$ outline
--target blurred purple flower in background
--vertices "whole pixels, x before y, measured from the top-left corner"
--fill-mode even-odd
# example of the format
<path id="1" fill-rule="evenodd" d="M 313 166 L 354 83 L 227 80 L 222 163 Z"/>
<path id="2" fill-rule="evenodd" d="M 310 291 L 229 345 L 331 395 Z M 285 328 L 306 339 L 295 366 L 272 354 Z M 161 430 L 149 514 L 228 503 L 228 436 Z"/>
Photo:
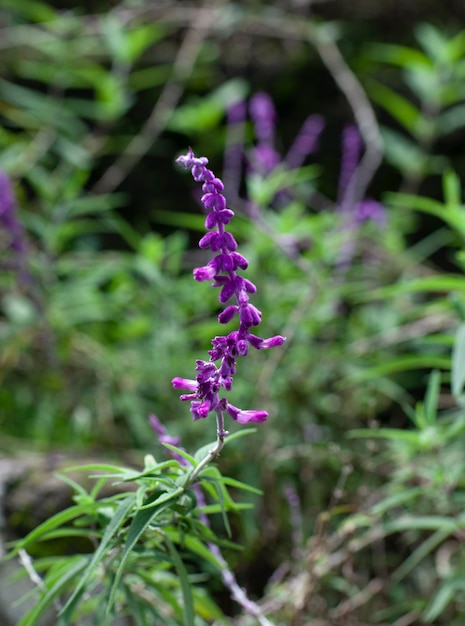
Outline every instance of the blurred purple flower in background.
<path id="1" fill-rule="evenodd" d="M 269 95 L 263 92 L 259 92 L 253 96 L 250 101 L 249 108 L 250 116 L 254 125 L 254 131 L 257 142 L 255 147 L 250 151 L 249 158 L 249 169 L 253 172 L 263 175 L 267 175 L 272 171 L 281 163 L 282 159 L 281 155 L 277 152 L 274 146 L 275 129 L 277 116 L 273 102 Z"/>
<path id="2" fill-rule="evenodd" d="M 325 124 L 323 117 L 316 114 L 308 117 L 296 137 L 284 160 L 289 169 L 295 169 L 301 166 L 307 156 L 314 153 L 318 148 L 318 142 L 320 135 L 324 128 Z"/>
<path id="3" fill-rule="evenodd" d="M 231 233 L 226 231 L 226 227 L 234 216 L 234 212 L 226 206 L 226 200 L 223 194 L 224 184 L 206 167 L 209 160 L 205 157 L 196 157 L 190 148 L 188 153 L 178 158 L 177 163 L 187 169 L 191 169 L 194 180 L 202 183 L 203 194 L 201 201 L 207 212 L 205 227 L 209 232 L 200 239 L 199 247 L 218 253 L 205 266 L 194 269 L 194 278 L 198 281 L 213 280 L 213 286 L 220 289 L 219 300 L 222 305 L 234 298 L 236 302 L 226 307 L 218 316 L 219 323 L 224 324 L 230 322 L 236 315 L 239 320 L 239 328 L 225 336 L 217 336 L 212 341 L 212 348 L 209 361 L 196 360 L 196 380 L 176 378 L 172 381 L 174 388 L 188 390 L 191 393 L 181 395 L 181 400 L 191 400 L 191 410 L 194 420 L 205 418 L 213 410 L 222 420 L 223 412 L 227 412 L 231 418 L 240 423 L 263 422 L 268 416 L 267 412 L 262 410 L 242 410 L 230 404 L 225 397 L 220 397 L 221 388 L 227 391 L 231 390 L 236 369 L 236 357 L 247 355 L 250 345 L 259 350 L 281 345 L 286 339 L 279 335 L 264 340 L 250 332 L 252 327 L 259 325 L 261 321 L 261 312 L 249 302 L 249 295 L 255 293 L 256 287 L 252 282 L 238 274 L 238 270 L 245 270 L 248 266 L 248 260 L 237 252 L 237 243 Z M 220 359 L 220 366 L 214 365 Z"/>
<path id="4" fill-rule="evenodd" d="M 358 204 L 354 211 L 354 218 L 355 222 L 360 223 L 370 220 L 374 222 L 379 226 L 383 226 L 386 221 L 386 214 L 384 206 L 380 203 L 371 198 L 367 198 Z"/>
<path id="5" fill-rule="evenodd" d="M 341 162 L 338 192 L 339 204 L 341 210 L 351 210 L 351 206 L 347 206 L 347 200 L 346 196 L 349 188 L 350 183 L 356 171 L 360 158 L 362 150 L 362 144 L 359 132 L 355 125 L 351 124 L 344 128 L 342 135 L 341 148 Z"/>
<path id="6" fill-rule="evenodd" d="M 152 428 L 155 432 L 157 434 L 159 442 L 163 444 L 166 443 L 178 447 L 180 446 L 180 437 L 174 436 L 169 435 L 166 429 L 163 425 L 159 419 L 154 413 L 149 416 L 149 423 Z M 187 463 L 185 458 L 170 449 L 170 455 L 177 460 L 178 460 L 181 465 L 186 465 Z"/>
<path id="7" fill-rule="evenodd" d="M 338 196 L 340 210 L 350 213 L 351 220 L 353 227 L 367 221 L 371 220 L 379 225 L 383 225 L 385 221 L 385 211 L 383 206 L 378 202 L 370 198 L 365 199 L 351 207 L 351 199 L 349 193 L 349 189 L 356 172 L 360 159 L 363 147 L 361 137 L 358 128 L 352 124 L 343 129 L 341 147 L 342 149 Z"/>
<path id="8" fill-rule="evenodd" d="M 244 101 L 235 102 L 227 111 L 227 134 L 224 161 L 224 177 L 225 185 L 228 189 L 228 196 L 236 205 L 241 202 L 240 194 L 242 167 L 245 161 L 248 174 L 255 175 L 265 178 L 280 165 L 289 170 L 297 169 L 303 164 L 307 156 L 317 151 L 319 137 L 325 125 L 322 116 L 316 114 L 310 116 L 306 119 L 284 159 L 275 146 L 275 135 L 277 116 L 274 104 L 270 96 L 264 92 L 260 92 L 253 95 L 250 100 L 248 109 L 253 124 L 255 143 L 253 147 L 246 148 L 244 139 L 247 119 L 247 107 Z M 277 192 L 273 200 L 282 205 L 291 199 L 291 188 L 283 188 Z M 254 205 L 248 200 L 244 207 L 251 215 L 254 211 Z"/>
<path id="9" fill-rule="evenodd" d="M 269 95 L 263 92 L 258 92 L 252 96 L 249 106 L 249 110 L 251 118 L 254 124 L 255 135 L 259 144 L 267 144 L 271 145 L 274 142 L 275 128 L 277 117 L 273 101 Z"/>
<path id="10" fill-rule="evenodd" d="M 4 172 L 0 171 L 0 246 L 3 250 L 3 255 L 1 269 L 13 271 L 17 273 L 17 277 L 20 282 L 25 283 L 30 282 L 30 277 L 26 270 L 26 239 L 23 227 L 16 214 L 16 204 L 11 182 L 9 178 Z"/>
<path id="11" fill-rule="evenodd" d="M 230 201 L 234 204 L 238 203 L 242 171 L 245 128 L 247 113 L 246 103 L 242 100 L 236 102 L 230 106 L 227 112 L 227 125 L 226 129 L 227 133 L 223 167 L 223 177 L 225 185 L 228 189 Z"/>
<path id="12" fill-rule="evenodd" d="M 13 191 L 10 179 L 4 172 L 0 171 L 0 224 L 6 236 L 6 248 L 13 250 L 17 257 L 21 255 L 25 252 L 25 240 L 23 228 L 16 215 L 16 205 Z"/>
<path id="13" fill-rule="evenodd" d="M 244 140 L 247 121 L 247 107 L 244 101 L 236 102 L 228 111 L 227 139 L 224 164 L 228 193 L 252 220 L 260 220 L 260 204 L 248 198 L 243 199 L 240 193 L 243 162 L 253 185 L 255 177 L 263 179 L 265 190 L 267 177 L 279 167 L 282 171 L 281 186 L 267 202 L 278 210 L 287 206 L 294 198 L 303 199 L 292 186 L 293 175 L 286 176 L 304 165 L 307 157 L 317 151 L 321 134 L 326 126 L 322 115 L 314 114 L 307 117 L 284 159 L 275 148 L 277 113 L 272 99 L 267 93 L 259 92 L 251 97 L 248 109 L 253 125 L 255 144 L 251 147 L 246 145 Z M 351 264 L 356 249 L 360 226 L 364 223 L 371 222 L 381 228 L 386 222 L 385 208 L 372 198 L 364 198 L 364 190 L 357 189 L 358 170 L 364 147 L 358 127 L 354 124 L 349 124 L 343 129 L 341 141 L 341 163 L 336 200 L 327 199 L 310 184 L 307 189 L 305 201 L 311 205 L 314 198 L 317 211 L 331 206 L 343 216 L 342 228 L 347 234 L 347 239 L 340 252 L 340 256 L 335 262 L 338 267 L 346 267 Z M 288 254 L 294 258 L 298 258 L 302 239 L 292 235 L 284 241 Z M 214 260 L 210 266 L 199 271 L 207 278 L 215 273 L 218 260 Z M 260 180 L 255 188 L 260 189 Z M 223 315 L 230 314 L 228 308 Z M 281 245 L 284 240 L 279 234 Z"/>

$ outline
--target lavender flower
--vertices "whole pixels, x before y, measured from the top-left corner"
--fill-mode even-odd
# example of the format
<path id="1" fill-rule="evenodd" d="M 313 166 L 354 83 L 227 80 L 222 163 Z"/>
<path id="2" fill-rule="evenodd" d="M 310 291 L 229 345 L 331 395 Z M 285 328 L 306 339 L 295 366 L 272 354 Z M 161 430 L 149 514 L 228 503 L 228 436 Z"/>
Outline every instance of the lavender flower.
<path id="1" fill-rule="evenodd" d="M 259 143 L 271 145 L 273 143 L 276 120 L 276 111 L 272 100 L 270 96 L 262 91 L 252 96 L 249 107 L 250 115 L 254 123 L 255 131 L 255 135 Z"/>
<path id="2" fill-rule="evenodd" d="M 191 401 L 191 411 L 194 420 L 207 417 L 210 412 L 216 412 L 220 425 L 225 411 L 232 419 L 242 424 L 265 421 L 269 415 L 264 410 L 242 410 L 229 403 L 225 397 L 220 397 L 220 390 L 230 391 L 233 384 L 233 377 L 236 372 L 236 357 L 247 355 L 249 346 L 259 349 L 265 349 L 280 345 L 285 341 L 284 337 L 277 335 L 268 339 L 263 339 L 250 332 L 252 327 L 259 325 L 262 313 L 249 302 L 249 295 L 255 293 L 256 287 L 251 281 L 239 275 L 237 270 L 245 270 L 248 266 L 248 260 L 237 251 L 237 243 L 231 233 L 226 231 L 226 227 L 234 216 L 234 212 L 226 206 L 226 199 L 222 193 L 224 188 L 222 181 L 207 168 L 208 159 L 204 157 L 196 157 L 190 148 L 188 153 L 178 158 L 177 163 L 187 169 L 191 169 L 194 180 L 203 183 L 202 188 L 204 194 L 201 200 L 207 214 L 205 225 L 208 231 L 199 242 L 199 247 L 217 253 L 205 266 L 193 270 L 194 278 L 198 281 L 213 280 L 212 286 L 220 288 L 219 300 L 222 305 L 234 298 L 235 303 L 227 306 L 217 317 L 220 324 L 229 323 L 236 315 L 239 320 L 239 328 L 225 336 L 217 336 L 212 341 L 209 361 L 196 360 L 196 380 L 175 377 L 172 381 L 174 388 L 187 390 L 191 393 L 181 395 L 181 401 Z M 219 436 L 224 436 L 224 432 L 219 432 Z M 215 361 L 220 361 L 218 367 Z"/>
<path id="3" fill-rule="evenodd" d="M 249 107 L 250 115 L 254 124 L 254 130 L 257 141 L 257 145 L 252 149 L 249 156 L 252 171 L 265 176 L 274 170 L 281 162 L 281 155 L 273 148 L 276 119 L 276 113 L 273 102 L 270 96 L 263 92 L 259 92 L 251 98 Z"/>
<path id="4" fill-rule="evenodd" d="M 301 166 L 307 156 L 313 153 L 317 150 L 319 137 L 324 128 L 325 124 L 323 117 L 316 114 L 310 116 L 306 119 L 287 154 L 284 160 L 289 169 L 295 169 Z"/>
<path id="5" fill-rule="evenodd" d="M 341 211 L 349 210 L 352 223 L 354 227 L 364 222 L 371 220 L 381 226 L 385 223 L 385 211 L 383 205 L 370 198 L 365 199 L 353 206 L 350 205 L 350 198 L 348 198 L 348 190 L 357 168 L 359 161 L 362 148 L 360 133 L 355 125 L 349 125 L 344 129 L 342 137 L 342 149 L 341 168 L 339 180 L 339 191 L 338 198 Z"/>
<path id="6" fill-rule="evenodd" d="M 367 198 L 358 204 L 354 213 L 354 218 L 355 222 L 360 223 L 371 220 L 379 226 L 383 226 L 386 221 L 386 215 L 384 206 L 373 199 Z"/>
<path id="7" fill-rule="evenodd" d="M 342 210 L 352 207 L 346 207 L 345 197 L 351 180 L 355 173 L 360 157 L 362 146 L 360 135 L 356 125 L 349 125 L 344 130 L 342 136 L 342 145 L 341 168 L 339 180 L 339 192 L 338 194 Z"/>
<path id="8" fill-rule="evenodd" d="M 249 155 L 252 172 L 260 174 L 261 176 L 265 176 L 271 173 L 281 162 L 281 156 L 271 145 L 263 144 L 259 144 L 251 150 Z"/>
<path id="9" fill-rule="evenodd" d="M 18 257 L 21 257 L 25 251 L 24 233 L 22 227 L 15 214 L 15 201 L 10 181 L 8 177 L 4 172 L 0 171 L 0 224 L 8 235 L 7 245 L 15 252 Z"/>
<path id="10" fill-rule="evenodd" d="M 180 437 L 176 436 L 169 435 L 166 429 L 159 419 L 154 413 L 149 416 L 149 423 L 152 428 L 155 432 L 157 434 L 159 442 L 163 444 L 167 443 L 174 446 L 179 448 L 180 444 Z M 173 451 L 170 451 L 170 455 L 175 459 L 182 465 L 186 465 L 187 463 L 186 459 L 179 454 Z"/>
<path id="11" fill-rule="evenodd" d="M 224 154 L 223 171 L 223 179 L 226 187 L 228 188 L 230 200 L 237 202 L 239 198 L 241 175 L 245 129 L 245 123 L 247 114 L 246 103 L 242 100 L 236 102 L 228 108 L 227 115 L 227 126 L 226 145 Z"/>

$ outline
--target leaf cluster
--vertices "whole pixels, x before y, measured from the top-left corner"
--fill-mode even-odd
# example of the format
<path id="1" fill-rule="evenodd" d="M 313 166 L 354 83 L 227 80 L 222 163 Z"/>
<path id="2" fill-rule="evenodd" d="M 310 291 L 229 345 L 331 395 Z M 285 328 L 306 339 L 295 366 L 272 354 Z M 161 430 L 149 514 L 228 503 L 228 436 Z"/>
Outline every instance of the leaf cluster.
<path id="1" fill-rule="evenodd" d="M 57 611 L 57 625 L 75 624 L 78 616 L 89 615 L 93 623 L 112 624 L 115 615 L 131 614 L 136 624 L 161 623 L 191 626 L 222 618 L 222 612 L 206 592 L 203 583 L 219 575 L 226 566 L 220 552 L 213 550 L 212 546 L 233 549 L 239 548 L 229 540 L 219 538 L 208 523 L 207 516 L 220 514 L 230 535 L 227 513 L 240 511 L 248 505 L 235 503 L 229 492 L 229 487 L 239 490 L 255 491 L 246 485 L 224 476 L 212 465 L 202 469 L 193 486 L 189 476 L 207 453 L 203 448 L 193 457 L 181 449 L 166 445 L 182 459 L 157 462 L 152 455 L 146 455 L 144 470 L 105 464 L 90 464 L 68 469 L 89 473 L 96 481 L 90 491 L 64 474 L 60 477 L 71 486 L 75 492 L 73 505 L 48 519 L 12 546 L 9 559 L 25 552 L 34 553 L 40 543 L 42 556 L 34 560 L 34 566 L 43 583 L 33 589 L 35 604 L 21 619 L 20 626 L 33 626 L 51 606 Z M 72 544 L 74 538 L 86 538 L 91 552 L 57 556 L 46 555 L 48 543 L 66 536 Z M 107 483 L 119 488 L 110 496 L 101 496 L 100 492 Z"/>

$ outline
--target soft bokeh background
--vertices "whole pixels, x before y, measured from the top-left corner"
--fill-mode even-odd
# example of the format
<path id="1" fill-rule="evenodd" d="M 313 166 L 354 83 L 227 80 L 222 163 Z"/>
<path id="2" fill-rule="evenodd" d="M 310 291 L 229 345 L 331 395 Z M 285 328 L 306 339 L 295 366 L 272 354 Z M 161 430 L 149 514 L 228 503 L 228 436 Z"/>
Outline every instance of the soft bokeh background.
<path id="1" fill-rule="evenodd" d="M 226 450 L 219 460 L 221 470 L 264 490 L 252 510 L 232 520 L 236 540 L 245 548 L 229 562 L 252 595 L 269 603 L 278 624 L 462 624 L 465 616 L 463 534 L 464 415 L 461 406 L 463 379 L 464 255 L 465 221 L 460 181 L 465 159 L 465 9 L 462 2 L 313 2 L 121 2 L 53 3 L 3 0 L 0 11 L 0 450 L 5 459 L 36 454 L 102 457 L 137 462 L 145 452 L 163 453 L 147 419 L 152 412 L 191 450 L 215 438 L 214 421 L 195 423 L 169 382 L 175 376 L 192 377 L 196 357 L 205 359 L 211 338 L 218 333 L 216 292 L 192 280 L 192 268 L 204 262 L 197 245 L 205 224 L 195 182 L 173 162 L 190 145 L 225 180 L 227 196 L 237 215 L 231 228 L 250 264 L 247 276 L 259 286 L 254 302 L 264 313 L 259 335 L 283 334 L 289 338 L 281 349 L 254 353 L 239 363 L 232 400 L 238 406 L 269 410 L 270 420 Z M 276 111 L 273 145 L 279 166 L 268 168 L 256 158 L 259 136 L 248 104 L 262 91 L 270 96 Z M 317 140 L 297 168 L 284 158 L 310 115 Z M 21 510 L 9 513 L 22 533 L 38 521 L 21 519 Z M 214 590 L 227 612 L 235 611 L 219 588 Z M 230 109 L 244 105 L 238 119 Z"/>

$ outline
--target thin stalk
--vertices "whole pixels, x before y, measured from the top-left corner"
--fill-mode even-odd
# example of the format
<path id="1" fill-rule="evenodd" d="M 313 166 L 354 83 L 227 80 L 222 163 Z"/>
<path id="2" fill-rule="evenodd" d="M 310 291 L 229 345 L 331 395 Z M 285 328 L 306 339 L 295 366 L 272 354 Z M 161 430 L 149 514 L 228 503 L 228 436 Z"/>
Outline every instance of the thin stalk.
<path id="1" fill-rule="evenodd" d="M 223 449 L 225 440 L 229 433 L 224 427 L 224 417 L 221 409 L 217 409 L 216 413 L 217 417 L 217 440 L 215 445 L 202 460 L 193 470 L 189 476 L 184 486 L 184 488 L 193 483 L 197 478 L 205 466 L 207 465 L 217 457 Z"/>

